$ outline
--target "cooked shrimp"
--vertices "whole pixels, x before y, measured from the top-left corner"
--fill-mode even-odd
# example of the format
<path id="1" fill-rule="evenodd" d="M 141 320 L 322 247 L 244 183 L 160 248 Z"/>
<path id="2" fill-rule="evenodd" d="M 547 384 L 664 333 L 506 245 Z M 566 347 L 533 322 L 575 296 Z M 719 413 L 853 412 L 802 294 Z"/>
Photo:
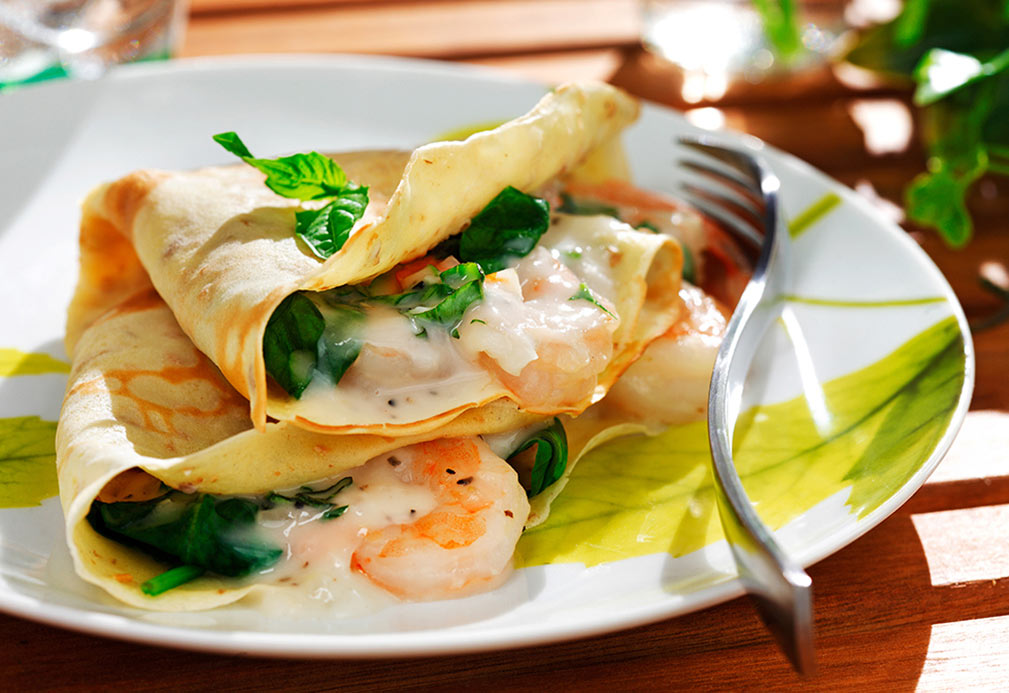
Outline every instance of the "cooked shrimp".
<path id="1" fill-rule="evenodd" d="M 387 516 L 392 520 L 382 527 L 367 527 L 363 540 L 353 554 L 352 566 L 377 584 L 402 598 L 421 600 L 457 597 L 495 587 L 507 577 L 513 551 L 529 511 L 528 501 L 514 470 L 479 438 L 458 438 L 438 440 L 406 447 L 371 461 L 353 475 L 362 495 L 367 494 L 374 483 L 384 489 L 389 485 L 390 473 L 397 484 L 427 491 L 430 507 L 419 510 L 412 506 L 405 517 Z"/>
<path id="2" fill-rule="evenodd" d="M 605 296 L 593 296 L 599 304 L 584 300 L 572 300 L 582 284 L 580 279 L 543 248 L 536 248 L 512 270 L 504 270 L 488 277 L 484 302 L 470 310 L 460 331 L 460 346 L 472 358 L 494 373 L 505 386 L 514 393 L 526 410 L 549 412 L 574 405 L 590 397 L 596 385 L 597 377 L 612 357 L 613 335 L 620 321 L 613 315 L 613 306 Z"/>
<path id="3" fill-rule="evenodd" d="M 682 317 L 668 332 L 650 344 L 642 356 L 627 369 L 610 391 L 605 401 L 644 421 L 665 424 L 683 423 L 703 418 L 706 412 L 709 382 L 715 358 L 727 324 L 726 311 L 720 304 L 697 287 L 685 283 L 679 295 L 683 305 Z"/>

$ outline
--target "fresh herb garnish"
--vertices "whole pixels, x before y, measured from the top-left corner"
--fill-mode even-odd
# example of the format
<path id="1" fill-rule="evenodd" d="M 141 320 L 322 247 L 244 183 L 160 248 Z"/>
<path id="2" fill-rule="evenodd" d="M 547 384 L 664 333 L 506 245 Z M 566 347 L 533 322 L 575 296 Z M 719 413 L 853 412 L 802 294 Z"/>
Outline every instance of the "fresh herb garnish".
<path id="1" fill-rule="evenodd" d="M 296 213 L 296 235 L 303 240 L 314 254 L 321 259 L 326 259 L 342 248 L 355 224 L 363 215 L 368 203 L 368 188 L 349 181 L 342 168 L 331 159 L 317 152 L 312 152 L 273 159 L 255 158 L 235 132 L 225 132 L 213 136 L 214 140 L 231 153 L 266 174 L 265 184 L 278 195 L 303 201 L 333 199 L 320 210 L 302 210 Z"/>
<path id="2" fill-rule="evenodd" d="M 263 542 L 254 536 L 255 519 L 260 507 L 256 502 L 238 497 L 224 499 L 208 494 L 189 494 L 174 491 L 150 501 L 107 503 L 94 501 L 88 515 L 88 521 L 97 532 L 112 539 L 138 547 L 161 559 L 179 561 L 185 570 L 168 571 L 148 583 L 148 593 L 160 593 L 198 576 L 199 568 L 230 577 L 242 577 L 273 565 L 283 554 L 282 549 Z"/>
<path id="3" fill-rule="evenodd" d="M 549 202 L 524 193 L 510 186 L 503 190 L 478 214 L 471 220 L 470 225 L 458 236 L 458 257 L 463 262 L 477 262 L 485 274 L 496 272 L 507 267 L 512 260 L 526 256 L 530 253 L 549 226 Z"/>
<path id="4" fill-rule="evenodd" d="M 547 427 L 538 431 L 520 445 L 509 457 L 509 461 L 532 446 L 536 446 L 535 457 L 528 496 L 532 497 L 537 495 L 561 478 L 566 468 L 568 457 L 568 445 L 565 431 L 559 418 L 555 417 L 552 423 Z"/>
<path id="5" fill-rule="evenodd" d="M 568 299 L 569 301 L 582 300 L 588 301 L 613 318 L 617 317 L 599 301 L 589 287 L 584 283 L 580 283 L 579 287 L 575 294 Z"/>
<path id="6" fill-rule="evenodd" d="M 905 206 L 910 220 L 936 228 L 951 246 L 963 246 L 972 236 L 972 222 L 965 202 L 972 185 L 984 174 L 1009 175 L 1009 48 L 1009 13 L 1003 0 L 917 0 L 905 3 L 903 11 L 893 21 L 871 28 L 862 34 L 857 45 L 844 57 L 847 61 L 864 68 L 902 77 L 915 84 L 914 102 L 921 110 L 922 133 L 929 155 L 926 171 L 915 178 L 905 192 Z"/>
<path id="7" fill-rule="evenodd" d="M 642 229 L 646 229 L 654 233 L 660 233 L 660 229 L 653 223 L 647 220 L 645 220 L 637 224 L 634 228 L 639 230 Z"/>

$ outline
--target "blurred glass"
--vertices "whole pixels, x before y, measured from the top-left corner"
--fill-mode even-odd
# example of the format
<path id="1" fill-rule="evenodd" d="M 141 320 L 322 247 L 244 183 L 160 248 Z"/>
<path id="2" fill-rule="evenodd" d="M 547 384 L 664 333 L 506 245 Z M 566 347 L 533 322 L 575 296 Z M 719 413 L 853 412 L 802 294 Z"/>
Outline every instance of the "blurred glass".
<path id="1" fill-rule="evenodd" d="M 844 18 L 844 3 L 839 0 L 797 0 L 790 4 L 795 6 L 796 14 L 793 20 L 775 11 L 762 17 L 758 7 L 775 10 L 786 3 L 751 0 L 642 0 L 643 42 L 646 48 L 683 71 L 681 97 L 688 103 L 717 100 L 723 96 L 735 81 L 758 83 L 768 77 L 818 65 L 837 51 L 846 25 Z"/>
<path id="2" fill-rule="evenodd" d="M 138 60 L 163 59 L 170 57 L 181 41 L 188 4 L 187 0 L 0 0 L 0 88 L 68 75 L 88 79 L 98 78 L 113 64 Z"/>

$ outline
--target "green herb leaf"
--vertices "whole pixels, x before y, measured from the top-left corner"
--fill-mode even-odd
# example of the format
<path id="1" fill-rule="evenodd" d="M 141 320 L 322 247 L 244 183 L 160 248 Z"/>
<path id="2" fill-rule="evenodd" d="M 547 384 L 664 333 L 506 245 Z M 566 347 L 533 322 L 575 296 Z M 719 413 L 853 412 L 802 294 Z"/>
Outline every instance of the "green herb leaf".
<path id="1" fill-rule="evenodd" d="M 368 202 L 368 188 L 350 184 L 341 192 L 337 198 L 319 210 L 301 210 L 296 213 L 296 235 L 304 241 L 315 255 L 321 259 L 327 259 L 343 247 L 357 221 L 362 217 Z"/>
<path id="2" fill-rule="evenodd" d="M 108 504 L 95 500 L 88 515 L 88 520 L 96 531 L 110 538 L 137 546 L 158 557 L 175 559 L 188 566 L 198 566 L 227 577 L 241 577 L 273 565 L 284 553 L 281 548 L 264 543 L 254 536 L 254 526 L 259 507 L 255 502 L 240 498 L 221 499 L 212 495 L 183 493 L 174 491 L 162 497 L 139 503 L 123 502 Z"/>
<path id="3" fill-rule="evenodd" d="M 459 259 L 464 262 L 477 262 L 485 274 L 489 274 L 506 268 L 511 260 L 523 257 L 531 252 L 549 225 L 549 205 L 545 200 L 530 196 L 510 186 L 503 190 L 478 214 L 471 221 L 470 226 L 459 235 Z"/>
<path id="4" fill-rule="evenodd" d="M 149 596 L 154 597 L 191 581 L 203 575 L 206 571 L 202 566 L 182 565 L 171 569 L 141 584 L 141 591 Z"/>
<path id="5" fill-rule="evenodd" d="M 584 283 L 580 283 L 579 287 L 576 293 L 567 300 L 571 301 L 580 300 L 585 300 L 591 303 L 607 314 L 614 318 L 617 317 L 599 301 L 589 287 Z"/>
<path id="6" fill-rule="evenodd" d="M 424 312 L 414 314 L 410 316 L 415 320 L 445 327 L 453 337 L 459 338 L 458 328 L 462 321 L 464 312 L 473 304 L 483 299 L 483 289 L 481 280 L 475 280 L 462 285 L 434 307 Z"/>
<path id="7" fill-rule="evenodd" d="M 230 152 L 267 175 L 265 184 L 280 196 L 303 200 L 322 199 L 340 194 L 347 185 L 347 178 L 342 170 L 334 161 L 319 153 L 313 152 L 274 159 L 262 159 L 254 157 L 236 133 L 228 132 L 215 135 L 212 138 Z"/>
<path id="8" fill-rule="evenodd" d="M 316 152 L 272 159 L 255 158 L 235 132 L 226 132 L 212 136 L 225 149 L 266 174 L 265 184 L 278 195 L 303 201 L 336 198 L 320 210 L 303 210 L 296 213 L 296 233 L 319 259 L 326 259 L 342 248 L 355 224 L 363 215 L 368 203 L 368 188 L 348 181 L 345 173 L 332 159 Z"/>
<path id="9" fill-rule="evenodd" d="M 270 317 L 264 334 L 263 349 L 266 370 L 281 387 L 293 397 L 300 398 L 311 379 L 318 361 L 319 341 L 326 327 L 321 312 L 311 300 L 301 293 L 296 293 L 287 297 Z"/>
<path id="10" fill-rule="evenodd" d="M 365 319 L 365 313 L 351 305 L 328 307 L 325 316 L 325 328 L 318 344 L 318 368 L 329 374 L 334 384 L 338 384 L 346 372 L 358 357 L 363 345 L 362 337 Z"/>
<path id="11" fill-rule="evenodd" d="M 984 63 L 975 56 L 936 48 L 928 51 L 915 69 L 914 76 L 918 86 L 914 95 L 914 102 L 920 106 L 929 105 L 968 85 L 983 79 L 997 75 L 1009 69 L 1009 48 Z"/>
<path id="12" fill-rule="evenodd" d="M 292 496 L 285 496 L 276 492 L 271 492 L 264 500 L 263 509 L 269 509 L 280 503 L 291 503 L 297 507 L 304 506 L 327 509 L 320 518 L 324 520 L 334 519 L 340 516 L 348 509 L 347 505 L 337 507 L 331 500 L 354 482 L 352 477 L 344 477 L 332 485 L 323 489 L 315 490 L 309 487 L 302 487 L 301 491 Z"/>
<path id="13" fill-rule="evenodd" d="M 560 419 L 555 417 L 553 421 L 548 427 L 538 431 L 520 445 L 509 457 L 509 461 L 517 455 L 535 445 L 536 447 L 535 458 L 528 495 L 532 497 L 537 495 L 561 478 L 566 468 L 568 460 L 568 446 L 566 434 Z"/>

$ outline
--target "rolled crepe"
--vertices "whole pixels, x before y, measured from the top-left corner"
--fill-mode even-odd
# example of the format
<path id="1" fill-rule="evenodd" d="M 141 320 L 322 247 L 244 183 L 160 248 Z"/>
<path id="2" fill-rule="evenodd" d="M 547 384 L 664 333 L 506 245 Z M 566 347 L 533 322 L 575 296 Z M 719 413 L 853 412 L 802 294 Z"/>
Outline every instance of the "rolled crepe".
<path id="1" fill-rule="evenodd" d="M 296 201 L 279 197 L 263 185 L 263 175 L 244 165 L 185 172 L 141 171 L 94 190 L 85 203 L 82 250 L 104 256 L 111 248 L 125 267 L 102 291 L 125 294 L 117 277 L 145 271 L 195 345 L 217 365 L 234 388 L 250 400 L 253 426 L 265 431 L 267 417 L 330 433 L 375 433 L 403 436 L 434 430 L 468 410 L 505 400 L 511 409 L 542 414 L 577 413 L 602 397 L 619 374 L 673 322 L 682 256 L 678 245 L 664 236 L 613 227 L 587 232 L 609 248 L 615 296 L 611 296 L 620 324 L 613 336 L 613 356 L 598 377 L 597 388 L 579 400 L 551 410 L 531 408 L 493 377 L 467 388 L 456 386 L 440 400 L 404 412 L 294 398 L 267 380 L 263 354 L 263 336 L 273 311 L 294 291 L 318 291 L 365 282 L 422 254 L 461 229 L 507 185 L 532 193 L 562 175 L 591 178 L 626 172 L 615 137 L 637 114 L 637 104 L 622 92 L 602 84 L 564 85 L 545 97 L 531 112 L 498 128 L 459 142 L 442 142 L 421 147 L 413 152 L 361 152 L 334 156 L 350 180 L 369 187 L 370 204 L 342 248 L 323 263 L 294 237 Z M 74 300 L 80 316 L 99 314 L 102 300 L 86 288 Z M 81 328 L 71 319 L 67 341 L 72 344 Z"/>
<path id="2" fill-rule="evenodd" d="M 140 585 L 171 567 L 148 553 L 97 533 L 86 518 L 95 499 L 143 500 L 145 492 L 156 492 L 162 483 L 184 492 L 223 495 L 264 494 L 337 476 L 383 453 L 429 439 L 501 432 L 536 423 L 539 417 L 496 404 L 468 411 L 437 431 L 401 438 L 368 435 L 330 435 L 314 432 L 284 422 L 267 424 L 263 433 L 251 429 L 246 400 L 232 388 L 209 359 L 194 347 L 160 297 L 150 288 L 131 297 L 86 327 L 74 346 L 72 371 L 57 431 L 58 476 L 68 542 L 78 575 L 130 605 L 165 611 L 208 609 L 238 600 L 251 591 L 276 588 L 215 576 L 204 576 L 154 598 L 143 594 Z"/>

